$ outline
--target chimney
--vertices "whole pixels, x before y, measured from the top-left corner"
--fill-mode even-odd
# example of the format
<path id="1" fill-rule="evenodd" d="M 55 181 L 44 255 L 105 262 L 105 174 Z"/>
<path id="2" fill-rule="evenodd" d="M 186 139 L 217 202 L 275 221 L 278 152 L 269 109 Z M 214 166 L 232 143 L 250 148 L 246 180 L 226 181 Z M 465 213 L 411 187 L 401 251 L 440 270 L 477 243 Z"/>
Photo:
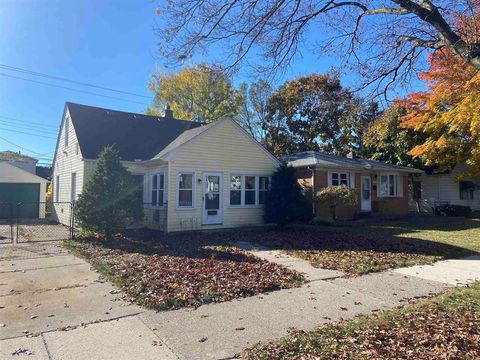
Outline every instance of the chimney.
<path id="1" fill-rule="evenodd" d="M 173 118 L 173 111 L 171 109 L 169 104 L 168 103 L 165 107 L 164 112 L 164 117 L 167 118 Z"/>
<path id="2" fill-rule="evenodd" d="M 352 151 L 351 151 L 345 156 L 350 159 L 354 159 L 355 157 L 355 153 Z"/>

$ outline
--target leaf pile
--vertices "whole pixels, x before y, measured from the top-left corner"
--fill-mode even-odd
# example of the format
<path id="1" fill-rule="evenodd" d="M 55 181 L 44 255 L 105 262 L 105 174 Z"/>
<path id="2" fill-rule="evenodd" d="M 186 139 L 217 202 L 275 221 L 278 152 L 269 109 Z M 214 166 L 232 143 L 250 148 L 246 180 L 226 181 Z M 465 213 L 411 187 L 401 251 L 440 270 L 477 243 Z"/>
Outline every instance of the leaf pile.
<path id="1" fill-rule="evenodd" d="M 82 255 L 100 271 L 124 290 L 126 294 L 138 304 L 159 310 L 173 309 L 188 306 L 198 306 L 205 303 L 227 301 L 237 298 L 245 297 L 285 288 L 289 288 L 300 285 L 304 280 L 302 275 L 275 264 L 259 259 L 241 250 L 220 246 L 196 235 L 184 236 L 183 242 L 177 237 L 141 242 L 126 237 L 117 238 L 110 242 L 90 240 L 72 242 L 68 245 Z"/>
<path id="2" fill-rule="evenodd" d="M 476 283 L 472 288 L 454 290 L 450 293 L 424 302 L 402 308 L 338 323 L 326 325 L 310 332 L 294 331 L 286 338 L 254 346 L 245 350 L 243 357 L 251 360 L 272 359 L 381 359 L 480 359 L 480 284 Z"/>

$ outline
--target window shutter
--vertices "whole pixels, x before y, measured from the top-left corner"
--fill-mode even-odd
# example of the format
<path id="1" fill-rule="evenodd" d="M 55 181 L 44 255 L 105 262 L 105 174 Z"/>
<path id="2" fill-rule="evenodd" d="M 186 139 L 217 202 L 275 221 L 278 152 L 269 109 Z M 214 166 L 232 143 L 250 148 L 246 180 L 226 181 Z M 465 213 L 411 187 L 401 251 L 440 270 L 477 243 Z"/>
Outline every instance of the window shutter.
<path id="1" fill-rule="evenodd" d="M 354 189 L 355 187 L 355 173 L 351 172 L 349 174 L 350 179 L 349 184 L 350 184 L 350 188 Z"/>
<path id="2" fill-rule="evenodd" d="M 328 182 L 327 184 L 329 187 L 332 186 L 332 173 L 330 172 L 328 172 Z"/>

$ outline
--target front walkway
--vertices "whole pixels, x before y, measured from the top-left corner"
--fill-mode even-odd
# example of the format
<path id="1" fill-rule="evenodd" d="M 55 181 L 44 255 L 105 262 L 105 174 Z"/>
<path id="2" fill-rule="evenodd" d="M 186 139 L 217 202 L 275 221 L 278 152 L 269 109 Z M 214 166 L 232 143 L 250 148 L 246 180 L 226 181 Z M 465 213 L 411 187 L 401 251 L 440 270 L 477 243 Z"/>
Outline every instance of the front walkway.
<path id="1" fill-rule="evenodd" d="M 256 255 L 306 273 L 310 282 L 299 288 L 276 291 L 269 294 L 216 304 L 205 305 L 198 308 L 155 313 L 124 302 L 110 284 L 103 282 L 87 263 L 67 253 L 56 245 L 42 244 L 43 247 L 30 248 L 26 245 L 15 250 L 0 247 L 0 320 L 0 359 L 14 359 L 32 353 L 28 358 L 35 359 L 220 359 L 231 358 L 247 346 L 257 342 L 287 335 L 289 328 L 294 327 L 307 330 L 324 323 L 349 318 L 402 304 L 409 299 L 428 296 L 455 285 L 480 279 L 480 259 L 442 261 L 431 266 L 419 266 L 353 278 L 343 277 L 341 273 L 313 268 L 307 262 L 265 249 L 252 250 Z M 246 248 L 250 244 L 239 244 Z"/>

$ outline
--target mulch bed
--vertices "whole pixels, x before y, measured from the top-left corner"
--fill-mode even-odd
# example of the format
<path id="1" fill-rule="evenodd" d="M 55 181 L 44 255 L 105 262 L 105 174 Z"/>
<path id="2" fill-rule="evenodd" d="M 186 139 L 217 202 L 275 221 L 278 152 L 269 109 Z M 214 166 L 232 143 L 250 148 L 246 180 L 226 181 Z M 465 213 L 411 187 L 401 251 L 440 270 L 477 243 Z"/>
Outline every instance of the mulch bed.
<path id="1" fill-rule="evenodd" d="M 323 326 L 310 332 L 293 331 L 289 337 L 271 342 L 258 344 L 245 351 L 243 357 L 250 360 L 309 359 L 474 359 L 480 358 L 480 286 L 477 282 L 472 288 L 455 290 L 450 294 L 440 296 L 436 299 L 375 315 Z"/>
<path id="2" fill-rule="evenodd" d="M 225 247 L 223 239 L 201 234 L 192 234 L 177 236 L 159 237 L 156 233 L 143 232 L 115 238 L 111 241 L 92 239 L 70 242 L 68 246 L 84 257 L 100 271 L 124 290 L 127 297 L 142 305 L 159 310 L 173 309 L 188 306 L 198 306 L 205 303 L 228 301 L 237 298 L 251 296 L 275 290 L 298 286 L 305 281 L 302 275 L 278 265 L 257 258 L 242 250 Z"/>

